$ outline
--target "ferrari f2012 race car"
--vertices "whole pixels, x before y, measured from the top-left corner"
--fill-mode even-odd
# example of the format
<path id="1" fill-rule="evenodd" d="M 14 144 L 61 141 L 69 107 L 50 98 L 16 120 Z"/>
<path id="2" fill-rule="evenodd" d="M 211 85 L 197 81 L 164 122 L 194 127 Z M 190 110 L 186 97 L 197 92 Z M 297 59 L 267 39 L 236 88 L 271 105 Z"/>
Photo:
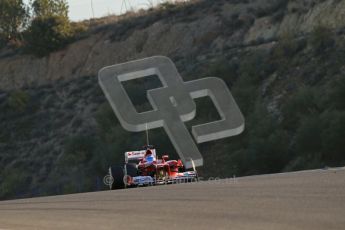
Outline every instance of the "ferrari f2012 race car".
<path id="1" fill-rule="evenodd" d="M 115 166 L 109 167 L 109 175 L 112 181 L 109 184 L 110 189 L 117 189 L 131 187 L 152 185 L 156 185 L 197 181 L 198 177 L 197 172 L 194 166 L 192 171 L 185 171 L 181 160 L 169 160 L 169 155 L 163 155 L 160 159 L 156 153 L 156 149 L 152 145 L 144 146 L 144 150 L 125 152 L 125 164 L 122 166 Z"/>

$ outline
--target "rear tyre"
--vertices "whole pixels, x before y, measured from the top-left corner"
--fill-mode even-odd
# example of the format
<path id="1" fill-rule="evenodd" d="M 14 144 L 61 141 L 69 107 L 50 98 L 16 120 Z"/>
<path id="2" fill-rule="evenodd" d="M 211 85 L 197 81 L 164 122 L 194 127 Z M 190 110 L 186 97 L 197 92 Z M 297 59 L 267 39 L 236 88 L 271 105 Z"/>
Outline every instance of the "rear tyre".
<path id="1" fill-rule="evenodd" d="M 124 172 L 123 167 L 119 166 L 113 166 L 110 168 L 111 174 L 111 175 L 113 178 L 113 182 L 111 188 L 112 190 L 117 189 L 121 189 L 125 187 L 123 180 L 124 176 Z"/>

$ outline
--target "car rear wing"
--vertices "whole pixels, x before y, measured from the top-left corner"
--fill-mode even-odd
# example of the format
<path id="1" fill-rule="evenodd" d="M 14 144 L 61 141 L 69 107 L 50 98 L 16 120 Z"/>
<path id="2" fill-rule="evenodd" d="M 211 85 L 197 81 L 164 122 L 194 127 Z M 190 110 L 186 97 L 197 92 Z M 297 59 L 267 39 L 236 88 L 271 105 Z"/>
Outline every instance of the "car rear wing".
<path id="1" fill-rule="evenodd" d="M 144 158 L 147 150 L 141 150 L 139 151 L 133 151 L 125 152 L 125 161 L 126 163 L 131 160 L 138 160 Z M 154 149 L 150 149 L 151 153 L 152 151 L 152 155 L 156 160 L 156 150 Z"/>

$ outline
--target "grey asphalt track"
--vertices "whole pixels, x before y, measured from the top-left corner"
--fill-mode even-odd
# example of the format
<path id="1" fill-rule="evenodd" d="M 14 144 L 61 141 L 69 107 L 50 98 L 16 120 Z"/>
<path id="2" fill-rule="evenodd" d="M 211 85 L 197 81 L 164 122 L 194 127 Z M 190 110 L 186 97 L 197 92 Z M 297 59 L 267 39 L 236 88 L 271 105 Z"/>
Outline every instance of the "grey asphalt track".
<path id="1" fill-rule="evenodd" d="M 331 169 L 329 170 L 317 170 L 292 173 L 255 176 L 224 180 L 216 182 L 203 182 L 188 184 L 149 187 L 124 190 L 89 193 L 39 198 L 7 201 L 0 202 L 0 229 L 90 229 L 94 230 L 111 229 L 178 229 L 205 229 L 209 230 L 222 229 L 261 229 L 265 230 L 294 229 L 336 229 L 341 230 L 345 229 L 345 169 Z"/>

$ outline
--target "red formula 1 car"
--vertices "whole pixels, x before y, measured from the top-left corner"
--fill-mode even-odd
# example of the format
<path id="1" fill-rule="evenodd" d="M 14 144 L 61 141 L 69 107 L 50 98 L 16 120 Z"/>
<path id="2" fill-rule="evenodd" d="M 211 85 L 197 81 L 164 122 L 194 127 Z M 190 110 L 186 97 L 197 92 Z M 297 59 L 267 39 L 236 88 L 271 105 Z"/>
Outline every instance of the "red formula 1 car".
<path id="1" fill-rule="evenodd" d="M 164 155 L 160 158 L 157 156 L 156 151 L 153 146 L 145 146 L 143 150 L 135 151 L 125 152 L 125 162 L 124 166 L 117 166 L 109 167 L 109 175 L 112 179 L 112 183 L 109 183 L 110 189 L 114 189 L 130 187 L 150 185 L 154 185 L 174 183 L 179 183 L 197 181 L 198 176 L 195 167 L 193 167 L 193 171 L 185 171 L 181 160 L 169 160 L 169 155 Z"/>

